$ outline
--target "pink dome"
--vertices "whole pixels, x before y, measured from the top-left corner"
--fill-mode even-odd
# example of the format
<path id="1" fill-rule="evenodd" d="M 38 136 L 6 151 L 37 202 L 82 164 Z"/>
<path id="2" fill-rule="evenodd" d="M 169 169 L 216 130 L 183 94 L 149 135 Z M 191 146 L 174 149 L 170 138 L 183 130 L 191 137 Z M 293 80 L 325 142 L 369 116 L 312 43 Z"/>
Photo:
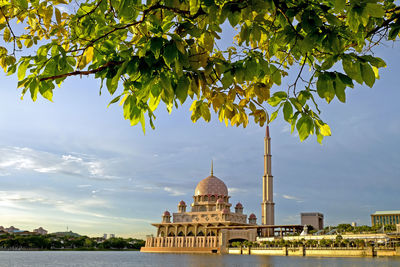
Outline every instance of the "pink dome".
<path id="1" fill-rule="evenodd" d="M 170 216 L 170 212 L 169 211 L 165 211 L 163 214 L 163 216 Z"/>
<path id="2" fill-rule="evenodd" d="M 235 207 L 238 208 L 243 208 L 242 204 L 239 202 L 238 202 Z"/>
<path id="3" fill-rule="evenodd" d="M 218 199 L 217 202 L 217 204 L 223 204 L 224 202 L 224 200 L 222 199 Z"/>
<path id="4" fill-rule="evenodd" d="M 256 219 L 256 216 L 253 212 L 251 215 L 250 213 L 249 219 Z"/>
<path id="5" fill-rule="evenodd" d="M 185 206 L 186 204 L 182 199 L 179 203 L 179 206 Z"/>
<path id="6" fill-rule="evenodd" d="M 224 209 L 222 212 L 222 214 L 229 214 L 230 213 L 229 209 Z"/>
<path id="7" fill-rule="evenodd" d="M 195 190 L 195 196 L 204 195 L 213 195 L 228 196 L 228 191 L 227 187 L 223 181 L 218 178 L 214 176 L 209 176 L 198 183 Z"/>

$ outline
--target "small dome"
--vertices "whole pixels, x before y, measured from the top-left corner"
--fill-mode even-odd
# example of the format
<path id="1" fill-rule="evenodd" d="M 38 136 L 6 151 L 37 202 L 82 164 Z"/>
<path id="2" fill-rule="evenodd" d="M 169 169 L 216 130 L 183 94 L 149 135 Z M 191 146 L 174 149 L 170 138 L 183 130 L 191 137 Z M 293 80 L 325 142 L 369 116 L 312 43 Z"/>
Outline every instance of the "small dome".
<path id="1" fill-rule="evenodd" d="M 223 199 L 218 199 L 217 202 L 217 204 L 221 204 L 225 203 Z"/>
<path id="2" fill-rule="evenodd" d="M 229 214 L 230 213 L 229 209 L 224 209 L 222 212 L 222 214 Z"/>
<path id="3" fill-rule="evenodd" d="M 251 215 L 250 213 L 249 219 L 256 219 L 256 216 L 253 212 Z"/>
<path id="4" fill-rule="evenodd" d="M 243 208 L 243 205 L 239 202 L 238 202 L 235 207 L 236 208 Z"/>
<path id="5" fill-rule="evenodd" d="M 228 191 L 227 187 L 223 181 L 216 177 L 212 175 L 200 181 L 197 185 L 195 191 L 195 196 L 203 195 L 207 195 L 211 196 L 212 195 L 224 196 L 228 196 Z"/>
<path id="6" fill-rule="evenodd" d="M 182 199 L 179 203 L 179 206 L 185 206 L 186 204 Z"/>
<path id="7" fill-rule="evenodd" d="M 169 211 L 165 211 L 163 214 L 163 216 L 170 216 L 170 212 Z"/>

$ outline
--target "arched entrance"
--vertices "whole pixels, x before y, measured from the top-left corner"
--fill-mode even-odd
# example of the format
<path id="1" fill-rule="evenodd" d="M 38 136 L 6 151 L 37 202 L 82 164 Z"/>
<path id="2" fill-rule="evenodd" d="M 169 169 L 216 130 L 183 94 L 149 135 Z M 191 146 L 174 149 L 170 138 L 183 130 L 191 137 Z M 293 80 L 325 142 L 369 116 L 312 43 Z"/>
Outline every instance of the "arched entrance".
<path id="1" fill-rule="evenodd" d="M 249 240 L 241 238 L 236 238 L 228 240 L 228 246 L 231 247 L 238 247 L 239 242 L 241 244 L 243 244 L 244 241 L 249 241 Z"/>

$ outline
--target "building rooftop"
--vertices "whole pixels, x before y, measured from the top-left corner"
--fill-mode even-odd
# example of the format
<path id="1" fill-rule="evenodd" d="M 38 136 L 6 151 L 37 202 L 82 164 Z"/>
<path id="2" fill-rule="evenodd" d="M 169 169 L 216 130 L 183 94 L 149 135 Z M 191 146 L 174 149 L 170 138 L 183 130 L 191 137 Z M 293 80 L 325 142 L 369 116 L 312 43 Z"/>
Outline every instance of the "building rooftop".
<path id="1" fill-rule="evenodd" d="M 396 214 L 400 214 L 400 210 L 393 210 L 389 211 L 377 211 L 371 215 L 383 215 Z"/>

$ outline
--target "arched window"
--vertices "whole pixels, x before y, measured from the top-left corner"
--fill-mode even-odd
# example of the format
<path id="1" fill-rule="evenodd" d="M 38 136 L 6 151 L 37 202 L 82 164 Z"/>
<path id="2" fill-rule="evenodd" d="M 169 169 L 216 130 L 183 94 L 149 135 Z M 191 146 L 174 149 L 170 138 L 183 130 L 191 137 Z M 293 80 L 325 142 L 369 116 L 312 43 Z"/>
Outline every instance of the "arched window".
<path id="1" fill-rule="evenodd" d="M 178 236 L 184 236 L 184 234 L 181 230 L 178 234 Z"/>
<path id="2" fill-rule="evenodd" d="M 196 235 L 199 236 L 204 236 L 204 235 L 203 231 L 201 231 Z"/>
<path id="3" fill-rule="evenodd" d="M 162 237 L 166 236 L 165 235 L 165 234 L 162 230 L 160 233 L 161 238 Z"/>
<path id="4" fill-rule="evenodd" d="M 191 231 L 189 231 L 187 235 L 188 236 L 194 236 L 193 232 Z"/>
<path id="5" fill-rule="evenodd" d="M 172 237 L 176 235 L 175 234 L 174 232 L 170 232 L 168 235 L 168 237 Z"/>
<path id="6" fill-rule="evenodd" d="M 208 196 L 204 196 L 204 201 L 208 201 Z"/>
<path id="7" fill-rule="evenodd" d="M 211 197 L 211 201 L 215 201 L 215 196 L 213 194 Z"/>

